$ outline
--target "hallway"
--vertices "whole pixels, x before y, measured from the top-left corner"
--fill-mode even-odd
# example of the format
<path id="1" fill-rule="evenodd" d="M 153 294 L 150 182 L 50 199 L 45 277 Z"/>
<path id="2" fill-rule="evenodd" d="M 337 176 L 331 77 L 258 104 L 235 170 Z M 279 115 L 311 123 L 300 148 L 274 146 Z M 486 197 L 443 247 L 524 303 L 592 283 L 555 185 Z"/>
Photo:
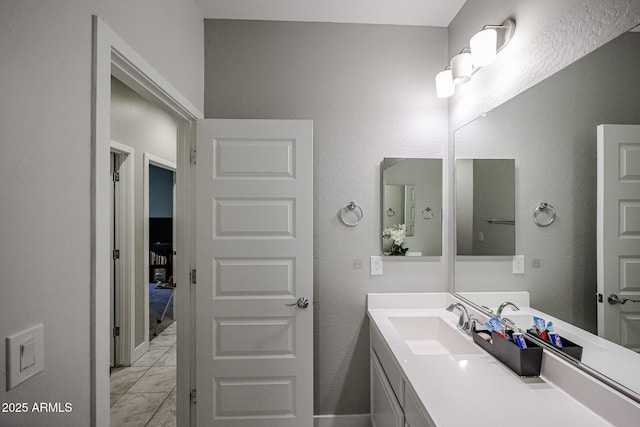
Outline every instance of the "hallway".
<path id="1" fill-rule="evenodd" d="M 174 322 L 151 341 L 149 351 L 140 358 L 130 367 L 117 368 L 112 372 L 110 389 L 111 397 L 111 427 L 176 426 L 176 337 L 177 323 Z"/>

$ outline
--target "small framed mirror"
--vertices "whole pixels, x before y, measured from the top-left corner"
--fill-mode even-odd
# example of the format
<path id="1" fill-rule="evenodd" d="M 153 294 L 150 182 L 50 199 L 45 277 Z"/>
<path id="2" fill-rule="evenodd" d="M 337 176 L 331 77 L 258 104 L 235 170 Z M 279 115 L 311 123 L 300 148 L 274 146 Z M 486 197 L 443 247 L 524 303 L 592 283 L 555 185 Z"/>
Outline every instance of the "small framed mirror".
<path id="1" fill-rule="evenodd" d="M 442 159 L 416 158 L 385 158 L 381 164 L 382 186 L 381 238 L 382 254 L 388 256 L 442 256 L 442 170 Z"/>

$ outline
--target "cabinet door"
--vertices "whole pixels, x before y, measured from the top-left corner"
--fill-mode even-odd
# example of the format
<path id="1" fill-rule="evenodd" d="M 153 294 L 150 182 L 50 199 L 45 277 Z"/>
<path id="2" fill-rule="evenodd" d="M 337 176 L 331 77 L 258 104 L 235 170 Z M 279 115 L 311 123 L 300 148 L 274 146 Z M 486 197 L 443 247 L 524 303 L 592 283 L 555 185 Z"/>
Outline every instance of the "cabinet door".
<path id="1" fill-rule="evenodd" d="M 414 395 L 412 390 L 407 387 L 405 390 L 405 405 L 404 410 L 406 417 L 406 426 L 415 427 L 436 427 L 435 423 L 431 419 L 420 407 L 418 403 L 418 398 Z"/>
<path id="2" fill-rule="evenodd" d="M 370 359 L 371 369 L 371 417 L 372 427 L 404 427 L 404 414 L 388 382 L 384 372 L 375 354 L 371 353 Z"/>
<path id="3" fill-rule="evenodd" d="M 403 381 L 399 366 L 396 365 L 394 356 L 392 354 L 385 341 L 375 327 L 371 327 L 370 332 L 371 346 L 376 357 L 381 366 L 384 373 L 401 407 L 404 405 L 404 388 Z"/>

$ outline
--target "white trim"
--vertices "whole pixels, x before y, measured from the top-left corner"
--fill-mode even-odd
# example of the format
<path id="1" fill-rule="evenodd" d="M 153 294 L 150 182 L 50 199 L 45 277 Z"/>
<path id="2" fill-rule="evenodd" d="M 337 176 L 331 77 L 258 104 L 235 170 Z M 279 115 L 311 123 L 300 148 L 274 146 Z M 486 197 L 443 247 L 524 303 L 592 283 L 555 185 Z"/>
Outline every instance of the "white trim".
<path id="1" fill-rule="evenodd" d="M 318 415 L 314 416 L 314 427 L 371 427 L 371 423 L 370 414 L 359 414 L 357 415 Z"/>
<path id="2" fill-rule="evenodd" d="M 146 99 L 168 110 L 173 115 L 188 121 L 204 118 L 203 114 L 182 95 L 130 47 L 118 37 L 119 44 L 112 44 L 111 55 L 111 62 L 113 66 L 111 74 L 130 88 Z"/>
<path id="3" fill-rule="evenodd" d="M 121 221 L 116 232 L 119 236 L 121 265 L 118 297 L 119 311 L 119 323 L 121 330 L 119 341 L 120 350 L 118 356 L 118 360 L 122 365 L 129 366 L 142 355 L 135 353 L 135 266 L 135 193 L 134 185 L 135 149 L 131 147 L 112 140 L 110 145 L 111 151 L 123 156 L 120 181 L 122 190 L 119 195 L 117 205 L 120 212 Z"/>
<path id="4" fill-rule="evenodd" d="M 143 158 L 143 251 L 143 271 L 145 283 L 144 292 L 144 342 L 139 346 L 144 348 L 144 352 L 148 351 L 150 338 L 149 335 L 149 296 L 149 254 L 150 250 L 149 245 L 149 192 L 150 188 L 149 175 L 149 166 L 152 165 L 174 172 L 174 182 L 177 169 L 176 164 L 170 161 L 144 151 Z M 176 195 L 174 191 L 174 206 L 176 205 L 175 200 Z M 174 225 L 176 220 L 175 211 L 174 212 Z"/>
<path id="5" fill-rule="evenodd" d="M 203 117 L 202 113 L 196 108 L 170 84 L 149 64 L 99 18 L 94 14 L 93 18 L 92 145 L 91 168 L 91 267 L 90 288 L 91 292 L 90 347 L 91 364 L 90 369 L 91 399 L 90 422 L 93 427 L 108 427 L 110 423 L 109 362 L 110 357 L 109 328 L 109 256 L 110 241 L 109 230 L 109 196 L 111 81 L 112 74 L 142 95 L 172 112 L 178 117 L 178 163 L 180 167 L 176 176 L 185 194 L 178 193 L 178 215 L 183 223 L 178 226 L 178 244 L 185 249 L 179 252 L 177 281 L 189 283 L 188 273 L 193 263 L 191 259 L 194 230 L 191 210 L 187 204 L 191 202 L 191 172 L 189 168 L 189 152 L 194 134 L 192 122 Z M 180 291 L 182 297 L 176 297 L 182 311 L 189 314 L 190 322 L 178 322 L 178 391 L 177 414 L 179 425 L 189 425 L 191 414 L 189 392 L 194 375 L 192 359 L 192 337 L 189 328 L 193 321 L 190 306 L 193 297 L 190 286 L 184 286 Z"/>

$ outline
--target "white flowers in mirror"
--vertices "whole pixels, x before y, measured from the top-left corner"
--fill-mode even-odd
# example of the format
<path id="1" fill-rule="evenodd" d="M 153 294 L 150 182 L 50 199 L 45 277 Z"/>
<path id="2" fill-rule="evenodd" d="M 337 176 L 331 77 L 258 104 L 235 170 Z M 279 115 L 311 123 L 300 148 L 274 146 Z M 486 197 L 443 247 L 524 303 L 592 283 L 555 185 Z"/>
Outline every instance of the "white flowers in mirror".
<path id="1" fill-rule="evenodd" d="M 408 248 L 403 248 L 404 241 L 406 236 L 406 224 L 395 224 L 390 227 L 383 229 L 382 237 L 385 239 L 391 241 L 387 252 L 384 252 L 385 255 L 398 256 L 404 256 L 408 250 Z"/>

